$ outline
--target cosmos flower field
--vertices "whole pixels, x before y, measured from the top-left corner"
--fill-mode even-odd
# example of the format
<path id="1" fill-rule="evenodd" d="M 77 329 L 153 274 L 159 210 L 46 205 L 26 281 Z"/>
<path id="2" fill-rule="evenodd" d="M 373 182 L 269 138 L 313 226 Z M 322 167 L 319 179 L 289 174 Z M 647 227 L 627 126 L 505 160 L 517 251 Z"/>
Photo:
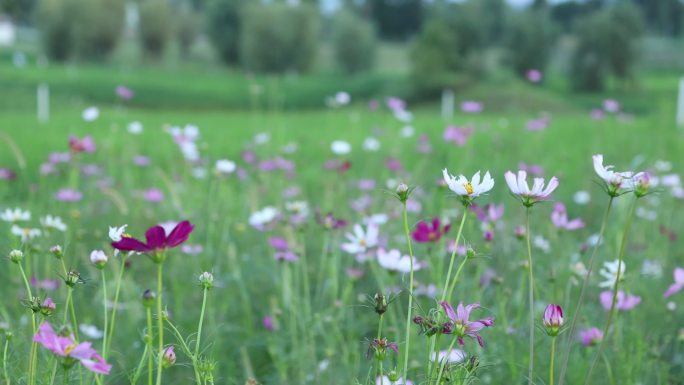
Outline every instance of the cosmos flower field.
<path id="1" fill-rule="evenodd" d="M 453 119 L 443 121 L 438 111 L 392 98 L 357 101 L 353 95 L 338 93 L 319 111 L 184 112 L 86 106 L 55 111 L 49 123 L 38 125 L 32 115 L 6 114 L 1 131 L 2 251 L 6 257 L 1 271 L 3 300 L 0 304 L 1 384 L 513 384 L 684 384 L 684 257 L 681 238 L 683 198 L 682 136 L 670 121 L 670 108 L 634 112 L 614 98 L 597 98 L 593 106 L 551 113 L 523 110 L 490 112 L 486 103 L 466 99 Z"/>

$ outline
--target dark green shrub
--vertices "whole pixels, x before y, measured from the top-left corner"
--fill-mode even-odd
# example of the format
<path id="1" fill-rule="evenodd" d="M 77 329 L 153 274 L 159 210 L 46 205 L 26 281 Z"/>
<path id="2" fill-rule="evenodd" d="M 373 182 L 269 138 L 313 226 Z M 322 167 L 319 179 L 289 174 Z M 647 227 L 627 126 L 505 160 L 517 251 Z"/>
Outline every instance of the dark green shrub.
<path id="1" fill-rule="evenodd" d="M 507 60 L 516 73 L 523 76 L 531 69 L 544 70 L 549 60 L 551 50 L 555 35 L 555 28 L 545 10 L 535 10 L 518 14 L 513 17 L 511 21 L 506 42 L 507 50 Z"/>
<path id="2" fill-rule="evenodd" d="M 374 30 L 371 24 L 353 13 L 348 11 L 343 11 L 338 14 L 334 22 L 333 41 L 333 45 L 336 62 L 343 70 L 349 73 L 354 73 L 369 70 L 372 66 L 375 58 L 376 42 L 376 38 Z"/>
<path id="3" fill-rule="evenodd" d="M 422 94 L 429 94 L 439 91 L 443 88 L 453 86 L 458 79 L 457 72 L 464 69 L 465 63 L 457 48 L 459 44 L 458 36 L 444 21 L 434 20 L 425 24 L 412 48 L 411 55 L 412 64 L 411 79 L 418 92 Z"/>
<path id="4" fill-rule="evenodd" d="M 154 59 L 159 59 L 163 54 L 171 32 L 172 22 L 171 13 L 166 0 L 145 0 L 140 6 L 139 36 L 141 45 L 146 55 Z"/>
<path id="5" fill-rule="evenodd" d="M 222 61 L 227 64 L 239 64 L 239 46 L 241 26 L 241 9 L 245 1 L 243 0 L 211 0 L 207 6 L 207 31 L 213 45 Z"/>

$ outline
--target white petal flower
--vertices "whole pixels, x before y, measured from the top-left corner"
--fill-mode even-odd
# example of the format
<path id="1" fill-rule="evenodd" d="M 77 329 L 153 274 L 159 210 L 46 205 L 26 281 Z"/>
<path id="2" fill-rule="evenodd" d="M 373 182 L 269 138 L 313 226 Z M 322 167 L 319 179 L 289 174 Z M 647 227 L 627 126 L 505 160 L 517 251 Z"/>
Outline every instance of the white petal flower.
<path id="1" fill-rule="evenodd" d="M 631 178 L 633 174 L 632 172 L 617 172 L 612 170 L 614 166 L 611 165 L 607 166 L 603 166 L 603 154 L 597 154 L 592 156 L 594 169 L 597 175 L 611 188 L 617 193 L 617 189 L 624 187 L 625 182 Z"/>
<path id="2" fill-rule="evenodd" d="M 26 241 L 40 236 L 42 233 L 40 229 L 30 228 L 23 228 L 15 224 L 11 228 L 11 234 L 21 237 L 22 242 L 26 242 Z"/>
<path id="3" fill-rule="evenodd" d="M 117 242 L 121 240 L 127 226 L 127 224 L 122 225 L 124 226 L 118 227 L 111 227 L 110 225 L 108 233 L 109 237 L 113 242 Z"/>
<path id="4" fill-rule="evenodd" d="M 248 221 L 250 225 L 256 228 L 260 228 L 268 224 L 274 220 L 280 214 L 279 210 L 274 207 L 270 206 L 266 206 L 260 210 L 252 213 Z"/>
<path id="5" fill-rule="evenodd" d="M 473 197 L 479 196 L 491 190 L 494 185 L 494 181 L 489 172 L 486 172 L 484 177 L 481 181 L 480 170 L 474 174 L 470 181 L 463 175 L 459 175 L 458 177 L 449 174 L 446 168 L 443 171 L 443 177 L 451 191 L 460 196 Z"/>
<path id="6" fill-rule="evenodd" d="M 559 184 L 558 180 L 555 176 L 551 178 L 546 186 L 543 178 L 534 178 L 534 181 L 532 189 L 530 189 L 527 181 L 527 173 L 521 169 L 517 175 L 510 171 L 505 172 L 505 178 L 510 191 L 515 195 L 517 195 L 523 199 L 526 205 L 530 205 L 535 201 L 547 199 L 553 191 L 557 188 Z"/>
<path id="7" fill-rule="evenodd" d="M 374 137 L 369 137 L 364 140 L 363 145 L 363 149 L 367 151 L 374 152 L 379 150 L 380 148 L 380 141 Z"/>
<path id="8" fill-rule="evenodd" d="M 99 110 L 98 108 L 93 106 L 93 107 L 86 108 L 82 113 L 82 117 L 84 121 L 89 122 L 95 121 L 99 116 Z"/>
<path id="9" fill-rule="evenodd" d="M 234 172 L 237 168 L 236 163 L 232 161 L 225 159 L 220 159 L 222 160 L 217 160 L 215 166 L 216 171 L 221 174 L 229 174 Z"/>
<path id="10" fill-rule="evenodd" d="M 16 208 L 13 210 L 8 208 L 3 211 L 0 215 L 0 219 L 6 222 L 13 223 L 23 221 L 27 221 L 31 219 L 31 213 L 28 211 L 24 211 L 20 208 Z"/>
<path id="11" fill-rule="evenodd" d="M 129 123 L 127 127 L 129 133 L 134 134 L 138 134 L 142 133 L 143 129 L 143 124 L 138 121 L 134 121 L 130 123 Z"/>
<path id="12" fill-rule="evenodd" d="M 342 155 L 347 154 L 351 152 L 351 146 L 348 142 L 340 140 L 337 140 L 332 142 L 331 147 L 332 152 L 338 155 Z"/>
<path id="13" fill-rule="evenodd" d="M 355 224 L 353 228 L 353 233 L 344 234 L 349 241 L 341 245 L 341 248 L 348 253 L 353 254 L 361 254 L 378 245 L 379 227 L 374 224 L 369 224 L 365 232 L 360 224 Z"/>
<path id="14" fill-rule="evenodd" d="M 61 217 L 48 215 L 41 218 L 40 222 L 42 226 L 48 229 L 52 229 L 64 232 L 67 228 L 66 224 L 62 221 Z"/>
<path id="15" fill-rule="evenodd" d="M 600 283 L 599 282 L 599 287 L 606 288 L 613 288 L 617 280 L 618 270 L 618 266 L 620 266 L 620 277 L 623 278 L 626 266 L 624 261 L 615 260 L 611 262 L 604 262 L 603 266 L 598 273 L 606 280 Z"/>

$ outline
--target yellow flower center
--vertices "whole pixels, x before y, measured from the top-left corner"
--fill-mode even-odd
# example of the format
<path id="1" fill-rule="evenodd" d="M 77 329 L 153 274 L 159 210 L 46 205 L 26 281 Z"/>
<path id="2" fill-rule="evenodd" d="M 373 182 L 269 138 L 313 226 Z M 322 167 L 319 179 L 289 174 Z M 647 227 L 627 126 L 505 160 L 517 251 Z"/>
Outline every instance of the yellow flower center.
<path id="1" fill-rule="evenodd" d="M 65 354 L 68 355 L 75 349 L 76 345 L 72 344 L 65 348 Z"/>
<path id="2" fill-rule="evenodd" d="M 362 247 L 365 247 L 366 246 L 366 242 L 365 239 L 361 239 L 360 238 L 359 243 Z"/>
<path id="3" fill-rule="evenodd" d="M 473 187 L 471 183 L 469 182 L 464 185 L 466 191 L 469 195 L 473 193 Z"/>

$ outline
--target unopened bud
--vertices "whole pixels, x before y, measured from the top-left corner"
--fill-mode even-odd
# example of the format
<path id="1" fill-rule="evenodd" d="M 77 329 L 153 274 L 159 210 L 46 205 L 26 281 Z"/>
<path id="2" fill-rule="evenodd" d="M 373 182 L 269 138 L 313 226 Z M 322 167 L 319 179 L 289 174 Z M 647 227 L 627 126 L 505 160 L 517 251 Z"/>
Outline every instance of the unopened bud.
<path id="1" fill-rule="evenodd" d="M 379 315 L 382 315 L 387 311 L 388 305 L 386 298 L 383 294 L 379 293 L 377 293 L 374 297 L 374 308 L 375 312 Z"/>
<path id="2" fill-rule="evenodd" d="M 64 280 L 66 284 L 68 286 L 73 288 L 76 284 L 81 283 L 83 282 L 79 273 L 75 271 L 69 271 L 67 275 Z"/>
<path id="3" fill-rule="evenodd" d="M 391 383 L 394 383 L 398 381 L 399 379 L 399 374 L 395 371 L 397 370 L 391 370 L 388 374 L 388 378 Z"/>
<path id="4" fill-rule="evenodd" d="M 43 302 L 40 307 L 40 313 L 46 317 L 52 315 L 56 309 L 56 305 L 53 300 L 49 297 L 43 301 Z"/>
<path id="5" fill-rule="evenodd" d="M 156 294 L 152 291 L 148 289 L 146 290 L 145 290 L 142 296 L 142 300 L 144 307 L 149 308 L 150 308 L 154 305 L 156 297 Z"/>
<path id="6" fill-rule="evenodd" d="M 205 289 L 209 289 L 213 287 L 214 277 L 211 272 L 203 272 L 199 277 L 200 286 Z"/>
<path id="7" fill-rule="evenodd" d="M 397 187 L 396 189 L 396 193 L 399 200 L 403 203 L 407 201 L 410 191 L 409 187 L 404 183 L 400 183 Z"/>
<path id="8" fill-rule="evenodd" d="M 9 256 L 9 258 L 13 263 L 17 264 L 21 262 L 24 256 L 23 252 L 19 250 L 13 249 L 15 250 L 10 251 Z"/>
<path id="9" fill-rule="evenodd" d="M 51 247 L 50 248 L 49 250 L 57 259 L 61 259 L 63 256 L 63 251 L 61 247 L 62 246 L 56 245 Z"/>
<path id="10" fill-rule="evenodd" d="M 108 260 L 108 258 L 104 251 L 100 250 L 93 250 L 90 255 L 90 259 L 91 261 L 98 269 L 102 269 L 107 264 Z"/>
<path id="11" fill-rule="evenodd" d="M 164 368 L 168 368 L 174 365 L 176 361 L 176 356 L 175 351 L 173 345 L 168 345 L 164 350 L 162 356 L 162 367 Z"/>

